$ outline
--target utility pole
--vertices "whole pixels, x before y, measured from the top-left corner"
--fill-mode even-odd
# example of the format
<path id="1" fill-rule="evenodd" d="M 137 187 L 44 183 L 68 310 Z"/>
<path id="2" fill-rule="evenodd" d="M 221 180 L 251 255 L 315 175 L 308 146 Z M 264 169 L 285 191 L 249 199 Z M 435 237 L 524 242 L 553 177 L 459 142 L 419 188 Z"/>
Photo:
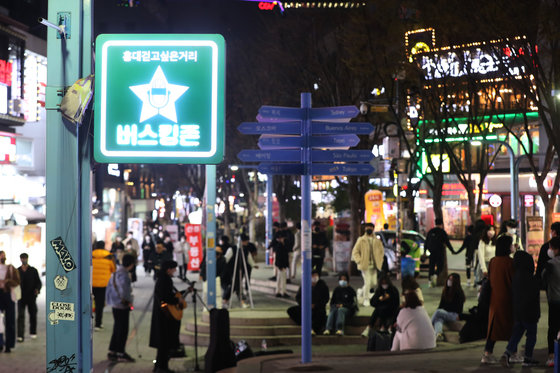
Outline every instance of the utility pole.
<path id="1" fill-rule="evenodd" d="M 47 118 L 46 191 L 47 220 L 46 233 L 46 315 L 47 319 L 46 334 L 46 357 L 47 371 L 91 372 L 92 368 L 91 244 L 90 145 L 88 133 L 91 121 L 86 120 L 82 127 L 64 121 L 58 108 L 67 88 L 80 78 L 92 73 L 92 2 L 88 0 L 49 0 L 47 21 L 41 22 L 49 27 L 47 36 L 48 60 L 46 99 Z"/>

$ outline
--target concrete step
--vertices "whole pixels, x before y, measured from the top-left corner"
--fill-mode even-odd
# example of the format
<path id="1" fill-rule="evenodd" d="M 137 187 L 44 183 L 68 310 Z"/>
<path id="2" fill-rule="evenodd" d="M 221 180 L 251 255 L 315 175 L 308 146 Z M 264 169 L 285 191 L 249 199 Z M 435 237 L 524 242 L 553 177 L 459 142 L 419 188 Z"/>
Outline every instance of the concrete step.
<path id="1" fill-rule="evenodd" d="M 301 327 L 292 322 L 291 325 L 276 325 L 264 326 L 230 325 L 230 335 L 232 336 L 258 336 L 263 338 L 278 336 L 301 335 Z M 345 330 L 346 335 L 351 336 L 359 336 L 366 326 L 356 326 L 348 325 Z M 210 332 L 210 327 L 208 323 L 200 322 L 197 327 L 198 329 L 198 333 L 209 334 Z M 184 329 L 186 331 L 194 333 L 194 324 L 188 323 Z"/>
<path id="2" fill-rule="evenodd" d="M 230 336 L 232 341 L 237 342 L 240 340 L 245 340 L 255 351 L 260 350 L 263 339 L 266 339 L 267 347 L 290 346 L 296 346 L 301 345 L 301 335 L 272 336 L 268 337 L 244 336 L 234 336 Z M 367 339 L 359 336 L 352 336 L 348 335 L 342 336 L 321 336 L 312 337 L 312 343 L 315 345 L 336 345 L 340 344 L 349 345 L 364 345 L 364 350 L 367 343 Z M 187 345 L 194 345 L 194 333 L 187 332 L 182 334 L 181 341 Z M 210 338 L 208 334 L 198 333 L 198 346 L 208 346 Z"/>
<path id="3" fill-rule="evenodd" d="M 265 290 L 268 289 L 272 289 L 272 292 L 275 293 L 276 282 L 274 281 L 251 278 L 251 285 L 252 289 L 256 290 L 258 289 L 256 288 Z M 286 284 L 286 288 L 287 292 L 291 293 L 296 294 L 299 288 L 299 285 L 295 284 Z M 268 291 L 264 291 L 262 292 L 266 292 Z M 260 291 L 262 290 L 257 290 Z"/>

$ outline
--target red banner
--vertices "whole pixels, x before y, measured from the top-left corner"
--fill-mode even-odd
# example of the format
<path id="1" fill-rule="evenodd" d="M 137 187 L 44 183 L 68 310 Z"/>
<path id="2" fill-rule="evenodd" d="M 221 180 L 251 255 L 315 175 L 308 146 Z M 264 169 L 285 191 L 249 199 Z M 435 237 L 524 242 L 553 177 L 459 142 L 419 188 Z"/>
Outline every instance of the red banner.
<path id="1" fill-rule="evenodd" d="M 189 251 L 188 270 L 191 271 L 198 271 L 200 267 L 203 257 L 202 247 L 201 232 L 201 224 L 185 224 L 185 236 L 188 243 L 190 247 Z"/>

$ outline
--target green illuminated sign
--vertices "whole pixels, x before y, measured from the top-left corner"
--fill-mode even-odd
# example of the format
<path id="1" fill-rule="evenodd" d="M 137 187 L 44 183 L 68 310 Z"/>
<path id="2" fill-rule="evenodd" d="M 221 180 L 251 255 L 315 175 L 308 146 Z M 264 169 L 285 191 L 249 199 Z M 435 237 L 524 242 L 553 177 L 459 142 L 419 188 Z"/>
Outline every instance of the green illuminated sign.
<path id="1" fill-rule="evenodd" d="M 225 42 L 221 35 L 171 34 L 107 34 L 98 36 L 96 40 L 95 101 L 95 158 L 98 162 L 113 163 L 183 163 L 216 164 L 222 161 L 224 149 Z"/>

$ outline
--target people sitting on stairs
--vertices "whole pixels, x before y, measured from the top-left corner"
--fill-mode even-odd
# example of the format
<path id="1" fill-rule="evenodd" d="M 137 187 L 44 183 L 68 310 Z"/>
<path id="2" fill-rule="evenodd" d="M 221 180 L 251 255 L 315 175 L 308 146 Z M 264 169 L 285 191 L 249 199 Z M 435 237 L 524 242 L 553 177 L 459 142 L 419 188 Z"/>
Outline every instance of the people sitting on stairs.
<path id="1" fill-rule="evenodd" d="M 461 286 L 459 273 L 451 273 L 448 277 L 445 285 L 443 289 L 441 299 L 438 308 L 432 317 L 432 323 L 436 333 L 437 341 L 444 341 L 443 328 L 444 323 L 450 323 L 459 320 L 459 316 L 462 312 L 465 301 L 465 295 Z"/>
<path id="2" fill-rule="evenodd" d="M 341 336 L 344 335 L 344 330 L 347 320 L 353 316 L 358 310 L 356 295 L 355 291 L 348 283 L 348 276 L 345 272 L 338 275 L 339 285 L 334 290 L 330 302 L 330 310 L 325 328 L 324 335 L 330 335 L 332 331 L 337 335 Z"/>
<path id="3" fill-rule="evenodd" d="M 371 289 L 371 291 L 376 291 L 370 301 L 371 306 L 375 308 L 370 318 L 368 326 L 361 335 L 368 336 L 370 329 L 378 329 L 382 332 L 387 331 L 391 328 L 395 321 L 399 308 L 399 291 L 392 283 L 389 274 L 384 274 L 380 279 L 378 287 L 375 289 Z"/>
<path id="4" fill-rule="evenodd" d="M 320 279 L 320 273 L 315 269 L 312 273 L 311 312 L 312 334 L 314 335 L 322 332 L 324 328 L 327 319 L 326 312 L 326 306 L 329 301 L 329 290 L 327 285 L 324 280 Z M 293 320 L 297 325 L 301 325 L 301 285 L 296 295 L 296 300 L 298 305 L 288 308 L 287 312 L 291 320 Z"/>

